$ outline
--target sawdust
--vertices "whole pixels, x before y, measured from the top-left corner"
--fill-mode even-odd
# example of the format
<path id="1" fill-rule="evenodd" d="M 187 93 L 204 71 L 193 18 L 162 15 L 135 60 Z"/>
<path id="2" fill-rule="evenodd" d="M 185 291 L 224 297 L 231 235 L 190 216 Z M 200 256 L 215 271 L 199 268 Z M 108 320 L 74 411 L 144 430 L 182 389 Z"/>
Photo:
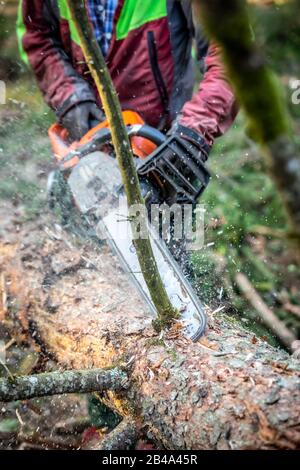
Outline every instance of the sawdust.
<path id="1" fill-rule="evenodd" d="M 123 331 L 125 335 L 137 335 L 150 327 L 153 318 L 150 309 L 131 282 L 129 275 L 120 268 L 118 261 L 106 245 L 98 246 L 91 243 L 84 243 L 61 229 L 51 215 L 43 216 L 42 223 L 29 222 L 22 225 L 17 235 L 12 231 L 7 230 L 2 245 L 0 235 L 0 264 L 9 282 L 9 295 L 16 300 L 18 320 L 24 330 L 42 330 L 45 338 L 34 336 L 41 343 L 47 343 L 48 352 L 58 351 L 57 360 L 67 362 L 69 355 L 76 355 L 86 368 L 95 365 L 95 358 L 100 348 L 106 348 L 108 360 L 104 361 L 100 366 L 105 367 L 109 366 L 120 352 L 118 341 L 114 342 L 113 338 Z M 91 354 L 85 357 L 80 351 L 90 350 Z M 9 244 L 10 237 L 14 244 Z M 31 275 L 26 276 L 25 271 Z M 26 287 L 24 281 L 26 277 Z"/>

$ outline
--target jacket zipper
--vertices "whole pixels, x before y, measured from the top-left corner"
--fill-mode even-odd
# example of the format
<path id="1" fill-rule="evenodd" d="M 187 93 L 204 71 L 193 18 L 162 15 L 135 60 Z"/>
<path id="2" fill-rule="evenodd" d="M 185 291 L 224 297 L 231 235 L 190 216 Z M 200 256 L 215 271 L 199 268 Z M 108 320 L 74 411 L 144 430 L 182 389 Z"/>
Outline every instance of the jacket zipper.
<path id="1" fill-rule="evenodd" d="M 167 88 L 165 83 L 159 66 L 158 59 L 157 48 L 156 48 L 154 32 L 150 30 L 147 34 L 147 40 L 150 63 L 155 82 L 159 93 L 164 112 L 164 114 L 159 125 L 159 129 L 163 129 L 166 126 L 169 114 L 169 98 Z"/>

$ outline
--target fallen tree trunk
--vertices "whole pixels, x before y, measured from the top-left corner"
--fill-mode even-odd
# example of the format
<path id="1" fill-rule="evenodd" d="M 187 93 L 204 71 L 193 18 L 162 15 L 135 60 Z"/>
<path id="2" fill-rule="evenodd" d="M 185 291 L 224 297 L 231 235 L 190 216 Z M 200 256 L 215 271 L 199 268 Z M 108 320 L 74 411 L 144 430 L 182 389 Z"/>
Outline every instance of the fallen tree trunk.
<path id="1" fill-rule="evenodd" d="M 72 246 L 73 240 L 65 234 L 50 237 L 45 233 L 44 224 L 26 226 L 14 237 L 20 237 L 21 244 L 0 246 L 0 265 L 5 275 L 10 302 L 9 315 L 15 321 L 19 318 L 25 332 L 30 333 L 43 349 L 55 357 L 60 364 L 69 368 L 100 368 L 125 364 L 131 375 L 128 390 L 120 395 L 109 393 L 109 398 L 124 416 L 137 415 L 142 425 L 149 427 L 153 435 L 169 449 L 300 449 L 300 362 L 284 352 L 275 349 L 220 314 L 210 317 L 206 336 L 194 344 L 181 336 L 178 324 L 165 334 L 157 336 L 152 326 L 152 319 L 144 302 L 138 295 L 108 249 L 102 249 L 100 255 L 94 247 Z"/>

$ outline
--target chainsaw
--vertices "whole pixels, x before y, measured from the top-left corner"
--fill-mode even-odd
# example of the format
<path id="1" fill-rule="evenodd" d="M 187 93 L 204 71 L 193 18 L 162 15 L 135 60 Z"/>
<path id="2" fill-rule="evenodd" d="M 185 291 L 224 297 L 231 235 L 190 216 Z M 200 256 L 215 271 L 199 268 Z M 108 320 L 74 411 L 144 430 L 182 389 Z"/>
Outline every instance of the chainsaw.
<path id="1" fill-rule="evenodd" d="M 70 142 L 67 130 L 55 123 L 48 131 L 58 169 L 53 173 L 63 186 L 60 191 L 61 199 L 68 193 L 70 197 L 70 203 L 93 230 L 93 234 L 100 240 L 105 239 L 118 257 L 122 266 L 149 305 L 151 314 L 155 317 L 157 313 L 141 271 L 133 241 L 132 228 L 129 211 L 117 161 L 113 152 L 111 132 L 108 121 L 96 124 L 80 141 Z M 153 203 L 159 204 L 163 203 L 194 204 L 209 183 L 210 175 L 205 166 L 199 162 L 195 153 L 185 141 L 176 136 L 168 137 L 158 130 L 147 125 L 137 113 L 130 111 L 123 111 L 123 118 L 134 155 L 143 195 L 149 215 Z M 164 240 L 156 226 L 154 229 L 149 216 L 148 231 L 154 255 L 166 291 L 174 308 L 179 312 L 184 336 L 194 341 L 198 340 L 206 329 L 206 315 L 203 307 L 175 258 L 171 248 L 170 240 Z M 51 201 L 54 186 L 52 181 L 48 182 Z M 193 175 L 193 181 L 187 175 L 189 170 Z"/>

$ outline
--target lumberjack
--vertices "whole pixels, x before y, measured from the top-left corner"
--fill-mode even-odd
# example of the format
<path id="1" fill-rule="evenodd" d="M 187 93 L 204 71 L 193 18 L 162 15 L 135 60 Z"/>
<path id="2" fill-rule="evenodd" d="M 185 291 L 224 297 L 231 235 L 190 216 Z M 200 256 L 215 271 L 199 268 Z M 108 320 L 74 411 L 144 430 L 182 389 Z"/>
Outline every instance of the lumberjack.
<path id="1" fill-rule="evenodd" d="M 226 131 L 233 121 L 237 110 L 234 95 L 225 77 L 217 47 L 206 42 L 199 27 L 195 27 L 190 0 L 86 0 L 86 7 L 94 32 L 105 58 L 123 109 L 137 112 L 146 123 L 158 129 L 178 133 L 196 149 L 201 160 L 205 160 L 215 139 Z M 65 0 L 21 0 L 18 23 L 18 37 L 22 57 L 33 69 L 39 86 L 48 105 L 55 111 L 58 121 L 67 129 L 72 140 L 79 140 L 92 127 L 93 123 L 104 119 L 98 94 L 83 57 L 78 36 Z M 194 61 L 192 57 L 192 45 L 195 45 L 198 68 L 204 75 L 197 92 L 193 96 L 194 78 Z"/>
<path id="2" fill-rule="evenodd" d="M 186 0 L 143 1 L 127 0 L 80 1 L 77 6 L 86 16 L 85 30 L 89 32 L 89 44 L 96 42 L 99 56 L 104 56 L 123 111 L 123 117 L 134 154 L 142 160 L 136 163 L 143 194 L 149 214 L 154 204 L 178 204 L 181 212 L 188 203 L 192 210 L 209 181 L 210 175 L 205 165 L 214 139 L 222 134 L 232 123 L 237 111 L 234 95 L 226 79 L 217 47 L 206 42 L 199 27 L 195 26 L 191 2 Z M 140 291 L 153 305 L 154 289 L 149 297 L 144 281 L 138 274 L 141 269 L 135 246 L 131 247 L 133 238 L 121 223 L 115 201 L 119 196 L 119 173 L 111 159 L 106 160 L 94 154 L 110 141 L 111 133 L 103 111 L 97 88 L 86 62 L 80 39 L 84 40 L 75 25 L 68 2 L 63 0 L 31 1 L 23 0 L 20 4 L 18 27 L 19 41 L 22 56 L 32 67 L 46 101 L 56 114 L 58 121 L 49 131 L 54 154 L 59 163 L 59 172 L 49 179 L 48 187 L 51 200 L 65 206 L 64 198 L 69 189 L 61 189 L 67 180 L 73 205 L 90 218 L 88 224 L 93 225 L 91 215 L 97 205 L 101 211 L 93 214 L 110 240 L 113 248 L 129 272 L 133 273 Z M 171 258 L 162 241 L 154 241 L 152 234 L 152 243 L 157 245 L 156 265 L 164 268 L 162 281 L 175 312 L 179 312 L 186 336 L 195 341 L 205 332 L 206 318 L 204 311 L 178 267 L 172 261 L 171 256 L 181 263 L 180 249 L 170 243 Z M 197 92 L 193 96 L 194 76 L 193 44 L 195 44 L 198 67 L 204 75 Z M 81 170 L 91 164 L 92 180 L 82 179 Z M 123 222 L 136 216 L 125 211 L 122 215 Z M 125 240 L 120 239 L 117 226 L 126 234 Z M 158 301 L 154 301 L 157 310 L 163 299 L 161 294 Z M 185 232 L 181 239 L 188 243 Z M 151 258 L 149 246 L 147 259 Z M 153 270 L 148 266 L 148 274 Z"/>

